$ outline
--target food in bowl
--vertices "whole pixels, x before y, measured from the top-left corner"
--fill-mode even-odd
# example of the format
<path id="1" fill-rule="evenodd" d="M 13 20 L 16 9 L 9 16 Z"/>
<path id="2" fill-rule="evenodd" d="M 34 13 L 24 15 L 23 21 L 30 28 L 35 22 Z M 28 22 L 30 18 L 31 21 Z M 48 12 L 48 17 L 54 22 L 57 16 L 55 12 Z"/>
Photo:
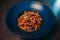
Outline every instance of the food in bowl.
<path id="1" fill-rule="evenodd" d="M 38 12 L 30 11 L 25 11 L 24 10 L 23 15 L 19 16 L 17 19 L 17 25 L 20 29 L 25 31 L 28 32 L 32 32 L 38 30 L 41 26 L 42 21 L 42 17 L 40 16 Z"/>

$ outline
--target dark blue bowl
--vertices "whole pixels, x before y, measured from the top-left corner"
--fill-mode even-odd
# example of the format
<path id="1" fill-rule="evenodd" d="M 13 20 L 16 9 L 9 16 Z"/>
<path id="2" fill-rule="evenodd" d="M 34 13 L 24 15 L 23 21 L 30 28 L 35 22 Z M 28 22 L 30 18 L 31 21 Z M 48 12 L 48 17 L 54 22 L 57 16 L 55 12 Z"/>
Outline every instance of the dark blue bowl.
<path id="1" fill-rule="evenodd" d="M 29 1 L 27 2 L 22 2 L 15 5 L 10 8 L 7 13 L 6 18 L 6 23 L 9 29 L 15 34 L 20 37 L 25 38 L 34 38 L 41 37 L 45 35 L 49 32 L 50 32 L 53 27 L 54 27 L 56 23 L 56 19 L 53 13 L 48 7 L 43 4 L 39 2 L 33 1 Z M 41 28 L 36 31 L 32 32 L 27 32 L 20 30 L 17 26 L 17 20 L 18 16 L 22 14 L 23 11 L 27 11 L 25 10 L 29 10 L 36 11 L 37 13 L 37 10 L 43 19 L 43 21 L 41 27 Z"/>

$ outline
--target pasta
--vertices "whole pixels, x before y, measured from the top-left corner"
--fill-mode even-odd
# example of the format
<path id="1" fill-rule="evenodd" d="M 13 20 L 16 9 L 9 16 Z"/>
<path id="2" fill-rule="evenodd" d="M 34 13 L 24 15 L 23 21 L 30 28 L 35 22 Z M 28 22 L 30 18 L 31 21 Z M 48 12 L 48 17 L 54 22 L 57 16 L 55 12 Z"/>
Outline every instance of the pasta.
<path id="1" fill-rule="evenodd" d="M 24 11 L 23 15 L 19 16 L 17 20 L 17 25 L 20 29 L 25 31 L 28 32 L 32 32 L 38 30 L 40 27 L 42 22 L 42 18 L 41 17 L 38 13 L 39 12 L 28 11 Z"/>

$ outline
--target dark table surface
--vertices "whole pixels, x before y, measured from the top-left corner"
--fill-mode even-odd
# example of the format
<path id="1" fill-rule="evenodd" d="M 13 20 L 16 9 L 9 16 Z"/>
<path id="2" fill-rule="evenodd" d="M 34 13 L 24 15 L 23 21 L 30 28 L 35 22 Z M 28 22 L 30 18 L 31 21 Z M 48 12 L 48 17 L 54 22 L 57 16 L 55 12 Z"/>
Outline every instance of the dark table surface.
<path id="1" fill-rule="evenodd" d="M 27 40 L 27 39 L 22 39 L 22 38 L 20 38 L 14 35 L 13 33 L 11 33 L 11 31 L 7 27 L 6 23 L 5 23 L 5 16 L 7 11 L 13 5 L 19 2 L 22 2 L 27 0 L 22 0 L 22 1 L 21 0 L 0 0 L 0 40 Z M 43 38 L 33 39 L 32 40 L 40 40 L 41 39 L 41 40 L 60 40 L 60 15 L 57 18 L 58 19 L 58 26 L 57 27 L 58 27 L 58 30 L 56 31 L 56 33 L 54 32 L 54 33 L 51 33 L 51 35 L 53 35 L 53 36 L 51 36 L 51 38 L 50 39 L 47 39 L 48 38 L 48 36 L 45 36 Z M 46 0 L 42 1 L 41 0 L 36 0 L 39 1 L 45 4 L 50 7 L 52 5 L 49 2 L 46 2 Z M 55 34 L 54 33 L 55 33 Z M 54 34 L 54 35 L 53 34 Z M 31 39 L 30 39 L 31 40 Z"/>

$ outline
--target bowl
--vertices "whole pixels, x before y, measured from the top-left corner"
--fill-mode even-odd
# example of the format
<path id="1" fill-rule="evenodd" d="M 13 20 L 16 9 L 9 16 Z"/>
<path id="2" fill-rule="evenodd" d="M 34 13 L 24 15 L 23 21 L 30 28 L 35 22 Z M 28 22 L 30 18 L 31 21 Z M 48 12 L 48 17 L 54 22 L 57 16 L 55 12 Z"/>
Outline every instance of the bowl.
<path id="1" fill-rule="evenodd" d="M 48 6 L 45 5 L 39 2 L 35 1 L 27 1 L 23 2 L 20 2 L 14 5 L 10 8 L 9 9 L 6 15 L 6 23 L 9 30 L 14 34 L 19 37 L 24 38 L 36 38 L 41 37 L 49 33 L 55 25 L 56 25 L 57 21 L 55 16 Z M 27 11 L 25 10 L 32 11 L 39 12 L 39 13 L 41 16 L 43 20 L 42 22 L 41 29 L 40 27 L 37 31 L 31 32 L 26 32 L 18 28 L 17 23 L 17 19 L 19 15 L 22 15 L 22 12 Z"/>

